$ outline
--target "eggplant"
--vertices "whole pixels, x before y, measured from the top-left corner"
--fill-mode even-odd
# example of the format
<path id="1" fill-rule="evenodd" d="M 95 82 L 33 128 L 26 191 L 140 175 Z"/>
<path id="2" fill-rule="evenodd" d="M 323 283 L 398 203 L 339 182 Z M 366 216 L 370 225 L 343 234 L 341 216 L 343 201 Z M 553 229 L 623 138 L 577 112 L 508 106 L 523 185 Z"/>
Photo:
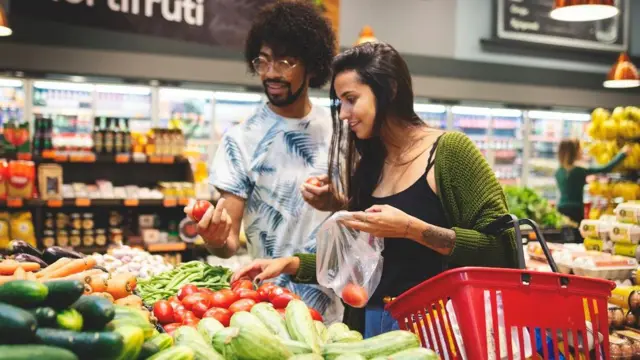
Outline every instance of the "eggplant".
<path id="1" fill-rule="evenodd" d="M 34 262 L 40 264 L 41 268 L 45 268 L 49 265 L 39 257 L 24 253 L 21 253 L 14 256 L 14 260 L 18 261 L 19 262 Z"/>
<path id="2" fill-rule="evenodd" d="M 54 246 L 46 249 L 43 253 L 43 260 L 49 264 L 49 265 L 55 262 L 61 258 L 74 258 L 72 259 L 84 258 L 84 255 L 72 250 L 63 248 L 58 246 Z"/>
<path id="3" fill-rule="evenodd" d="M 20 254 L 22 253 L 32 255 L 38 257 L 42 259 L 43 253 L 25 241 L 21 240 L 13 240 L 9 243 L 8 247 L 10 254 Z"/>

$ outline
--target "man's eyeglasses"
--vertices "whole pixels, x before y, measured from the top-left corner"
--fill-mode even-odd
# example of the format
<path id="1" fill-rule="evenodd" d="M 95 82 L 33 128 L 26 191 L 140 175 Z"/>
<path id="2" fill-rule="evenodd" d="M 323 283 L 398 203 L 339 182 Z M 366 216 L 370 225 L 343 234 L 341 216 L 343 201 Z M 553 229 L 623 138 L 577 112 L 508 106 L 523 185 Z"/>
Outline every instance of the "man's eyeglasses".
<path id="1" fill-rule="evenodd" d="M 293 69 L 297 64 L 292 64 L 286 60 L 282 60 L 270 61 L 263 57 L 259 57 L 252 60 L 252 65 L 255 71 L 260 75 L 264 75 L 270 70 L 271 65 L 275 71 L 280 74 L 285 74 Z"/>

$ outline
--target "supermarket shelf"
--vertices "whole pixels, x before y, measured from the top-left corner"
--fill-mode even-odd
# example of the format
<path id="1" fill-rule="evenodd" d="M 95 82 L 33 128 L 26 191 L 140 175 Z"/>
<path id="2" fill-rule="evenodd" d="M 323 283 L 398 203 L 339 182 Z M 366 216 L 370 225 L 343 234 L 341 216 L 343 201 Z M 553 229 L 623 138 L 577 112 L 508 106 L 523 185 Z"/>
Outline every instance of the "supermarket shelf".
<path id="1" fill-rule="evenodd" d="M 45 201 L 41 199 L 27 199 L 29 200 L 16 199 L 0 200 L 0 208 L 22 209 L 37 208 L 41 207 L 48 208 L 75 207 L 163 207 L 167 208 L 180 207 L 187 205 L 189 200 L 188 198 L 173 199 L 169 198 L 165 199 L 86 199 L 82 198 L 72 199 L 68 198 L 63 200 L 55 199 Z M 214 201 L 211 199 L 205 199 L 209 201 Z"/>
<path id="2" fill-rule="evenodd" d="M 187 243 L 181 242 L 175 243 L 169 243 L 147 244 L 146 246 L 146 250 L 151 253 L 166 252 L 180 252 L 184 251 L 188 249 Z"/>
<path id="3" fill-rule="evenodd" d="M 75 154 L 50 152 L 52 153 L 41 155 L 32 155 L 28 153 L 7 154 L 0 157 L 12 160 L 16 159 L 23 160 L 31 160 L 38 163 L 102 163 L 107 164 L 138 163 L 163 164 L 188 163 L 190 159 L 180 156 L 147 156 L 140 154 L 133 156 L 128 154 L 110 155 L 96 155 L 92 153 L 85 153 Z"/>

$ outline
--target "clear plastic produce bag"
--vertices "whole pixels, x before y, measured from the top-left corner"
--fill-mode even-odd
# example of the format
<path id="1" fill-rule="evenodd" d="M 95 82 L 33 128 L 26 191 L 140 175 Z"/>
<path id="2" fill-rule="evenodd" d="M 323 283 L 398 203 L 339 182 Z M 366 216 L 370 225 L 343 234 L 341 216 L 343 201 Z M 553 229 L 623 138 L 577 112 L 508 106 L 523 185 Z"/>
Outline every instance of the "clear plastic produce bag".
<path id="1" fill-rule="evenodd" d="M 318 284 L 331 289 L 348 304 L 354 307 L 364 307 L 379 284 L 382 272 L 383 262 L 382 252 L 384 248 L 384 239 L 375 237 L 367 233 L 354 230 L 344 225 L 339 221 L 352 218 L 350 212 L 342 211 L 336 213 L 324 222 L 317 235 L 317 265 L 316 269 Z"/>

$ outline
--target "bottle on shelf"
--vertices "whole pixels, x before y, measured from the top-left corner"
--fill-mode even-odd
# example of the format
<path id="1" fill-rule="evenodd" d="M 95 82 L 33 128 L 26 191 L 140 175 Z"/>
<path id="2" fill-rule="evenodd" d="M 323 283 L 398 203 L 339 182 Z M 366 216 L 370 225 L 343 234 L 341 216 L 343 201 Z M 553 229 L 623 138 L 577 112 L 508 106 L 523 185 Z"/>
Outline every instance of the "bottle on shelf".
<path id="1" fill-rule="evenodd" d="M 123 136 L 123 132 L 121 126 L 121 122 L 125 119 L 114 119 L 114 123 L 112 127 L 113 128 L 114 136 L 114 152 L 115 154 L 119 154 L 123 152 L 124 142 Z"/>
<path id="2" fill-rule="evenodd" d="M 104 149 L 104 135 L 103 131 L 105 119 L 104 117 L 94 118 L 94 126 L 92 134 L 93 142 L 93 150 L 95 154 L 101 154 Z"/>
<path id="3" fill-rule="evenodd" d="M 131 153 L 132 151 L 132 141 L 131 134 L 128 123 L 129 119 L 122 119 L 122 123 L 121 124 L 122 128 L 123 140 L 123 151 L 126 153 Z"/>
<path id="4" fill-rule="evenodd" d="M 113 127 L 115 120 L 114 118 L 107 118 L 107 121 L 105 129 L 104 142 L 104 153 L 107 154 L 113 154 L 114 148 L 114 142 L 115 132 L 113 128 Z"/>

